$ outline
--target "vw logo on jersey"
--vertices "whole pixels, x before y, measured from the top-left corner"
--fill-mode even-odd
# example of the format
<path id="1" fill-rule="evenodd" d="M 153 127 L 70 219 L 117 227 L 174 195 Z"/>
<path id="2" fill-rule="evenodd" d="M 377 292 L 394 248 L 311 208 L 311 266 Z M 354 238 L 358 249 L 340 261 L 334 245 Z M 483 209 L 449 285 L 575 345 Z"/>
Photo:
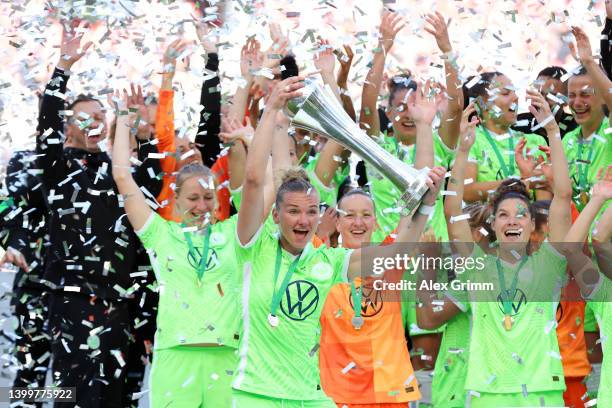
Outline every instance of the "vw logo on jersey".
<path id="1" fill-rule="evenodd" d="M 362 296 L 361 313 L 362 317 L 371 317 L 376 315 L 382 311 L 384 303 L 383 300 L 382 291 L 376 290 L 371 286 L 363 286 Z M 349 294 L 349 302 L 352 309 L 354 309 L 352 290 Z"/>
<path id="2" fill-rule="evenodd" d="M 527 298 L 524 292 L 519 288 L 517 288 L 512 299 L 512 316 L 517 315 L 522 307 L 528 303 Z M 504 313 L 503 302 L 501 292 L 497 297 L 498 306 L 501 312 Z"/>
<path id="3" fill-rule="evenodd" d="M 331 265 L 321 262 L 313 266 L 311 270 L 311 274 L 314 279 L 321 280 L 323 281 L 328 280 L 332 277 L 333 271 Z"/>
<path id="4" fill-rule="evenodd" d="M 211 270 L 213 268 L 218 265 L 218 258 L 217 253 L 214 248 L 209 248 L 209 253 L 208 257 L 207 264 L 205 271 Z M 197 269 L 202 255 L 202 248 L 193 248 L 197 254 L 197 260 L 193 257 L 191 253 L 188 253 L 188 259 L 189 263 L 193 268 Z"/>
<path id="5" fill-rule="evenodd" d="M 292 282 L 288 285 L 280 304 L 283 314 L 293 320 L 302 321 L 315 312 L 318 306 L 319 298 L 319 292 L 317 288 L 313 283 L 303 280 L 298 280 Z"/>

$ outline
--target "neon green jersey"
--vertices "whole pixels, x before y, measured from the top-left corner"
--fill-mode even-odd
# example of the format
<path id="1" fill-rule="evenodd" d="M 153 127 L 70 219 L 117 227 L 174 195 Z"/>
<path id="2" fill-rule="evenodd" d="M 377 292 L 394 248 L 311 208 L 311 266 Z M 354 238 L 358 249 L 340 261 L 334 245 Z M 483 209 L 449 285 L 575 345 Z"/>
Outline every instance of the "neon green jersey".
<path id="1" fill-rule="evenodd" d="M 455 316 L 446 323 L 441 342 L 438 356 L 435 364 L 432 385 L 432 403 L 435 408 L 461 408 L 465 406 L 466 393 L 465 388 L 469 350 L 470 326 L 469 314 L 461 312 Z"/>
<path id="2" fill-rule="evenodd" d="M 604 276 L 600 274 L 602 282 L 589 303 L 590 308 L 593 310 L 599 326 L 601 342 L 603 353 L 603 359 L 601 369 L 601 377 L 597 399 L 597 406 L 606 407 L 612 406 L 612 348 L 609 343 L 612 341 L 612 281 Z"/>
<path id="3" fill-rule="evenodd" d="M 582 129 L 580 126 L 574 130 L 566 134 L 562 141 L 569 167 L 569 171 L 574 193 L 574 200 L 579 211 L 583 209 L 585 205 L 580 196 L 581 191 L 589 192 L 591 188 L 596 181 L 598 170 L 612 164 L 612 134 L 607 132 L 609 125 L 609 119 L 605 117 L 596 132 L 585 140 L 581 133 Z"/>
<path id="4" fill-rule="evenodd" d="M 480 182 L 502 180 L 512 176 L 520 176 L 515 160 L 514 148 L 521 138 L 525 138 L 527 142 L 526 146 L 527 152 L 535 156 L 543 155 L 538 149 L 539 145 L 546 146 L 547 144 L 544 138 L 536 134 L 526 134 L 512 130 L 508 133 L 499 135 L 487 130 L 482 126 L 477 126 L 474 144 L 470 150 L 469 160 L 478 166 L 477 178 L 473 181 Z"/>
<path id="5" fill-rule="evenodd" d="M 462 311 L 470 310 L 472 322 L 466 389 L 489 393 L 517 393 L 559 390 L 565 390 L 563 370 L 556 332 L 556 313 L 560 292 L 566 281 L 566 260 L 546 241 L 537 252 L 533 253 L 519 270 L 517 285 L 512 298 L 511 311 L 513 322 L 511 330 L 506 330 L 503 325 L 505 316 L 500 298 L 501 294 L 496 261 L 497 257 L 493 255 L 487 256 L 477 244 L 471 257 L 484 260 L 481 269 L 466 269 L 466 276 L 459 278 L 464 282 L 492 283 L 495 289 L 484 291 L 471 291 L 451 290 L 447 294 Z M 510 288 L 521 262 L 511 265 L 502 260 L 501 267 L 506 288 Z"/>
<path id="6" fill-rule="evenodd" d="M 370 190 L 375 203 L 377 220 L 380 227 L 372 234 L 372 242 L 381 242 L 398 226 L 400 219 L 400 209 L 398 202 L 404 192 L 399 190 L 390 180 L 383 176 L 370 166 L 366 166 Z M 389 153 L 410 165 L 415 165 L 416 144 L 406 146 L 398 143 L 395 137 L 382 135 L 377 141 Z M 444 214 L 442 196 L 439 196 L 433 212 L 426 228 L 432 229 L 436 237 L 444 241 L 449 239 Z M 454 154 L 454 151 L 447 147 L 438 134 L 434 131 L 434 165 L 448 168 Z"/>
<path id="7" fill-rule="evenodd" d="M 415 336 L 429 334 L 442 333 L 444 330 L 444 325 L 432 330 L 419 328 L 416 313 L 417 303 L 415 290 L 406 290 L 401 292 L 402 302 L 402 315 L 404 324 L 410 336 Z M 404 273 L 403 279 L 418 284 L 419 279 L 416 273 L 414 274 L 409 270 Z M 438 274 L 438 281 L 442 281 L 446 282 L 448 280 L 446 272 Z"/>
<path id="8" fill-rule="evenodd" d="M 316 156 L 310 157 L 308 162 L 303 165 L 308 175 L 311 183 L 319 193 L 321 203 L 326 204 L 331 207 L 335 206 L 337 202 L 338 190 L 340 186 L 349 175 L 349 166 L 345 165 L 338 168 L 334 175 L 330 186 L 326 186 L 320 181 L 315 172 L 316 166 L 320 157 L 320 152 Z"/>
<path id="9" fill-rule="evenodd" d="M 279 240 L 277 226 L 267 222 L 247 245 L 235 244 L 237 261 L 243 271 L 242 315 L 243 327 L 239 348 L 239 362 L 233 385 L 235 389 L 276 398 L 303 400 L 325 399 L 320 383 L 318 348 L 320 333 L 320 315 L 328 292 L 335 283 L 347 281 L 347 271 L 351 251 L 346 249 L 321 247 L 316 249 L 309 243 L 303 251 L 297 266 L 282 295 L 276 312 L 278 326 L 273 328 L 268 319 L 275 290 L 279 289 L 295 257 L 282 249 L 281 266 L 275 283 L 275 266 Z"/>
<path id="10" fill-rule="evenodd" d="M 197 259 L 189 254 L 189 247 L 180 224 L 165 220 L 156 213 L 152 214 L 137 234 L 148 252 L 159 286 L 159 305 L 157 319 L 157 331 L 155 337 L 155 349 L 165 349 L 179 345 L 209 343 L 237 347 L 240 328 L 237 316 L 239 312 L 239 270 L 234 256 L 234 232 L 237 218 L 233 217 L 223 222 L 213 224 L 209 241 L 208 262 L 200 285 L 198 281 L 196 269 L 202 255 L 204 235 L 190 232 Z"/>

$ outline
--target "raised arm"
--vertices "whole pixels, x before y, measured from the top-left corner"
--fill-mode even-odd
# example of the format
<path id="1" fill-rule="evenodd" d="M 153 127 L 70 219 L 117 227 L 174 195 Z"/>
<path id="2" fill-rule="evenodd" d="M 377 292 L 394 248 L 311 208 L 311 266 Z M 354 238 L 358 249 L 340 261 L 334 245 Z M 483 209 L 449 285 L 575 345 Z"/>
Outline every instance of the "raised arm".
<path id="1" fill-rule="evenodd" d="M 446 77 L 446 93 L 448 100 L 447 108 L 442 114 L 439 132 L 440 137 L 449 148 L 454 149 L 457 143 L 462 115 L 464 101 L 461 83 L 458 78 L 458 68 L 452 48 L 448 32 L 448 27 L 443 15 L 436 11 L 435 14 L 429 14 L 425 17 L 430 26 L 425 28 L 426 31 L 434 36 L 438 46 L 443 55 Z"/>
<path id="2" fill-rule="evenodd" d="M 475 128 L 478 122 L 477 118 L 473 117 L 471 122 L 468 122 L 468 118 L 475 110 L 473 102 L 466 109 L 462 115 L 459 145 L 457 151 L 448 186 L 448 195 L 445 199 L 444 207 L 448 228 L 449 240 L 461 243 L 469 243 L 473 242 L 470 227 L 466 217 L 463 215 L 462 204 L 464 193 L 464 189 L 466 168 L 469 152 L 474 142 L 475 136 Z M 457 248 L 462 256 L 469 256 L 471 253 L 471 248 L 466 245 L 458 245 Z"/>
<path id="3" fill-rule="evenodd" d="M 206 63 L 204 71 L 204 77 L 201 90 L 200 103 L 201 107 L 200 116 L 195 142 L 201 153 L 204 165 L 212 167 L 216 161 L 221 151 L 221 142 L 219 138 L 219 134 L 221 130 L 221 94 L 219 72 L 219 59 L 218 52 L 214 37 L 211 35 L 209 27 L 205 22 L 195 26 L 199 40 L 206 54 Z"/>
<path id="4" fill-rule="evenodd" d="M 317 161 L 315 169 L 315 173 L 318 179 L 326 186 L 330 186 L 337 169 L 342 165 L 347 165 L 341 157 L 345 151 L 344 147 L 330 138 L 323 148 Z M 325 84 L 329 86 L 338 100 L 342 101 L 340 90 L 334 77 L 335 56 L 333 54 L 332 50 L 327 41 L 321 41 L 322 48 L 314 58 L 315 67 L 319 70 Z"/>
<path id="5" fill-rule="evenodd" d="M 144 226 L 152 211 L 146 202 L 145 196 L 139 188 L 131 173 L 130 158 L 130 132 L 133 120 L 133 115 L 128 113 L 127 106 L 127 95 L 124 91 L 123 100 L 116 95 L 115 100 L 117 104 L 117 121 L 115 139 L 113 146 L 113 165 L 112 174 L 118 190 L 121 196 L 124 208 L 130 222 L 134 230 L 139 230 Z"/>
<path id="6" fill-rule="evenodd" d="M 241 50 L 240 67 L 242 77 L 246 84 L 238 87 L 233 99 L 228 115 L 230 118 L 238 120 L 242 122 L 246 111 L 249 90 L 253 84 L 254 76 L 255 72 L 260 68 L 264 57 L 260 51 L 260 43 L 253 38 L 249 38 Z"/>
<path id="7" fill-rule="evenodd" d="M 603 180 L 594 185 L 590 201 L 583 209 L 579 216 L 571 227 L 565 239 L 567 243 L 564 248 L 569 268 L 573 274 L 583 296 L 590 296 L 593 290 L 595 289 L 600 278 L 598 272 L 593 266 L 591 258 L 583 254 L 580 249 L 584 241 L 587 237 L 591 226 L 597 214 L 602 207 L 608 200 L 612 199 L 612 165 L 607 170 L 607 175 Z"/>
<path id="8" fill-rule="evenodd" d="M 348 91 L 348 77 L 354 55 L 353 51 L 349 45 L 343 45 L 346 55 L 345 55 L 340 52 L 337 53 L 337 57 L 340 65 L 340 69 L 337 76 L 337 84 L 339 88 L 342 102 L 344 109 L 354 122 L 356 119 L 356 113 L 353 104 L 353 102 Z"/>
<path id="9" fill-rule="evenodd" d="M 571 182 L 569 177 L 568 164 L 564 152 L 561 140 L 560 131 L 548 104 L 544 98 L 540 93 L 528 90 L 527 97 L 531 102 L 529 109 L 539 123 L 546 123 L 545 128 L 549 142 L 551 159 L 551 170 L 554 175 L 553 180 L 553 196 L 549 212 L 549 236 L 551 242 L 563 242 L 568 231 L 571 225 L 571 212 L 572 190 Z"/>
<path id="10" fill-rule="evenodd" d="M 241 205 L 238 214 L 237 234 L 241 243 L 245 245 L 250 241 L 264 222 L 266 217 L 264 191 L 266 169 L 271 153 L 271 147 L 274 142 L 273 139 L 275 122 L 275 116 L 283 109 L 288 99 L 302 95 L 300 90 L 303 86 L 303 77 L 291 77 L 277 84 L 269 98 L 262 117 L 257 127 L 249 153 L 247 157 L 245 178 L 243 183 L 242 202 L 249 205 Z"/>
<path id="11" fill-rule="evenodd" d="M 380 36 L 378 46 L 374 51 L 373 59 L 362 90 L 362 98 L 360 114 L 360 125 L 369 135 L 378 137 L 380 133 L 380 123 L 377 108 L 378 97 L 380 93 L 383 77 L 386 56 L 392 48 L 396 34 L 404 27 L 403 21 L 399 14 L 386 11 L 384 10 L 380 26 Z"/>
<path id="12" fill-rule="evenodd" d="M 83 32 L 77 33 L 78 21 L 72 21 L 69 26 L 62 25 L 62 30 L 60 48 L 60 58 L 52 77 L 45 89 L 42 99 L 38 120 L 36 144 L 36 152 L 40 155 L 37 159 L 37 165 L 43 171 L 42 178 L 48 184 L 53 184 L 64 178 L 63 144 L 64 120 L 60 114 L 65 108 L 64 102 L 70 70 L 75 63 L 80 60 L 92 43 L 81 44 Z"/>
<path id="13" fill-rule="evenodd" d="M 600 210 L 607 201 L 612 198 L 612 165 L 606 169 L 602 169 L 606 174 L 603 180 L 594 185 L 591 198 L 569 230 L 564 240 L 569 243 L 582 243 L 588 236 L 592 224 Z"/>
<path id="14" fill-rule="evenodd" d="M 581 63 L 586 69 L 596 88 L 598 93 L 602 96 L 608 108 L 612 112 L 612 94 L 608 91 L 612 86 L 612 82 L 594 59 L 589 39 L 585 32 L 580 27 L 572 26 L 572 32 L 576 39 L 576 44 L 575 48 L 572 42 L 569 47 L 576 51 Z"/>

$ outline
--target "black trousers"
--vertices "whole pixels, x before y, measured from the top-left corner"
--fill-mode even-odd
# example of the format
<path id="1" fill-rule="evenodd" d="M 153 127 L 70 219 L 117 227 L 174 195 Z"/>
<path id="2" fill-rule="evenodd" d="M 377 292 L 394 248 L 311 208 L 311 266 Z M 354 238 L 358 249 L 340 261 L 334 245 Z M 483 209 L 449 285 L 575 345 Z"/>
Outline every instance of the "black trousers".
<path id="1" fill-rule="evenodd" d="M 14 296 L 11 302 L 11 312 L 17 318 L 19 323 L 15 329 L 16 338 L 14 351 L 19 364 L 19 368 L 13 383 L 13 387 L 43 387 L 44 385 L 51 354 L 50 343 L 50 337 L 46 331 L 46 324 L 48 312 L 47 305 L 47 294 L 40 289 L 28 288 L 27 287 L 15 289 Z M 42 407 L 42 403 L 36 403 L 36 407 Z"/>
<path id="2" fill-rule="evenodd" d="M 77 405 L 81 408 L 115 408 L 123 407 L 123 397 L 127 371 L 126 366 L 129 356 L 130 318 L 128 302 L 121 300 L 103 300 L 80 295 L 61 293 L 51 293 L 49 305 L 49 326 L 52 337 L 53 372 L 53 384 L 62 387 L 76 387 L 76 403 L 55 403 L 54 407 L 73 407 Z"/>
<path id="3" fill-rule="evenodd" d="M 144 381 L 146 365 L 151 363 L 152 359 L 152 351 L 156 326 L 157 309 L 159 300 L 159 295 L 146 287 L 137 292 L 135 298 L 129 300 L 129 305 L 131 320 L 131 335 L 128 354 L 126 381 L 124 389 L 123 407 L 138 407 L 139 400 L 134 398 L 134 394 L 141 392 Z"/>

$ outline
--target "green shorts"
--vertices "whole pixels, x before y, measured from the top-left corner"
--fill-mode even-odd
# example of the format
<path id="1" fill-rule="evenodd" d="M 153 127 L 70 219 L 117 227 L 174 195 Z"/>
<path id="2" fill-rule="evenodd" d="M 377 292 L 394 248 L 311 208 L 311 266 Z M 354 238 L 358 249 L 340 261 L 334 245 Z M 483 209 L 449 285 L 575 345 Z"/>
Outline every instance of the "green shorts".
<path id="1" fill-rule="evenodd" d="M 231 385 L 233 373 L 237 366 L 237 356 L 235 348 L 223 347 L 178 346 L 170 349 L 155 350 L 149 383 L 151 403 L 151 408 L 186 408 L 229 407 L 231 403 Z"/>
<path id="2" fill-rule="evenodd" d="M 295 400 L 274 398 L 233 389 L 232 392 L 232 401 L 231 408 L 337 408 L 336 404 L 331 399 L 315 400 Z"/>
<path id="3" fill-rule="evenodd" d="M 531 392 L 525 397 L 522 393 L 511 393 L 507 394 L 497 393 L 480 393 L 479 397 L 473 394 L 476 392 L 468 392 L 468 399 L 467 406 L 473 408 L 489 408 L 494 407 L 498 408 L 529 407 L 565 407 L 563 396 L 563 390 L 553 391 Z"/>

